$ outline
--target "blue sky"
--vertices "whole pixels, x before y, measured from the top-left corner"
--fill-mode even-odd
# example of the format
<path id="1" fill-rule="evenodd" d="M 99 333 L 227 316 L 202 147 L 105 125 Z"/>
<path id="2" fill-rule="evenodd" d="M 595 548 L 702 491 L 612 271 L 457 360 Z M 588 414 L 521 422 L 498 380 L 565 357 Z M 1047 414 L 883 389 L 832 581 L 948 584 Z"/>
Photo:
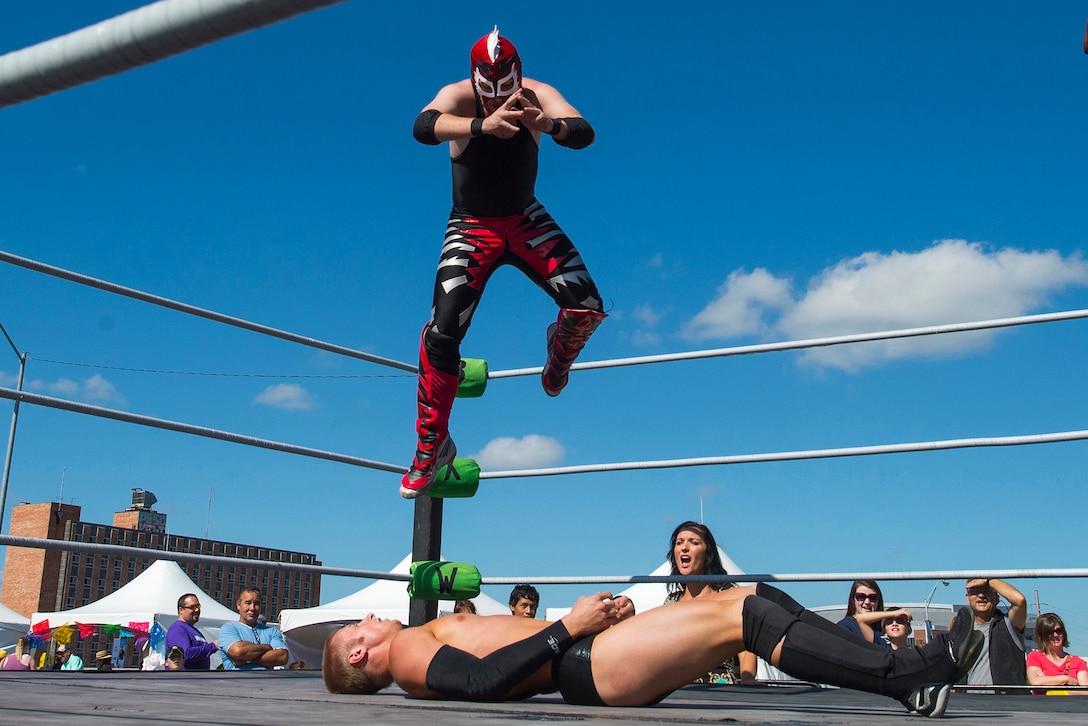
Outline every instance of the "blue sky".
<path id="1" fill-rule="evenodd" d="M 746 3 L 586 4 L 573 14 L 542 12 L 513 3 L 373 3 L 348 2 L 104 80 L 0 111 L 0 250 L 137 289 L 389 358 L 414 362 L 450 198 L 447 151 L 414 143 L 411 122 L 440 86 L 466 76 L 469 45 L 495 24 L 518 45 L 528 76 L 552 83 L 595 125 L 598 141 L 584 152 L 543 144 L 537 193 L 578 245 L 612 311 L 584 356 L 595 360 L 1088 308 L 1084 179 L 1088 150 L 1088 59 L 1080 50 L 1087 10 L 1079 2 Z M 445 555 L 477 564 L 485 576 L 643 575 L 662 561 L 672 526 L 702 511 L 726 552 L 749 573 L 1084 567 L 1086 443 L 831 460 L 484 481 L 477 497 L 445 505 Z M 457 402 L 451 426 L 460 450 L 491 470 L 784 451 L 1084 429 L 1084 321 L 959 336 L 575 373 L 563 396 L 549 400 L 533 377 L 493 380 L 484 398 Z M 26 390 L 407 466 L 414 446 L 414 379 L 409 375 L 182 315 L 4 264 L 0 266 L 0 321 L 29 359 Z M 173 532 L 312 551 L 330 566 L 392 568 L 411 547 L 412 505 L 398 497 L 397 476 L 24 405 L 20 415 L 8 504 L 34 501 L 62 498 L 82 506 L 84 520 L 109 522 L 137 486 L 154 492 Z M 495 275 L 462 352 L 499 370 L 540 365 L 553 303 L 511 268 Z M 0 52 L 20 49 L 142 5 L 106 1 L 24 3 L 4 15 Z M 1027 594 L 1088 637 L 1084 582 L 1017 580 Z M 845 601 L 846 583 L 787 587 L 813 605 Z M 887 601 L 920 602 L 934 583 L 886 583 Z M 0 356 L 0 383 L 14 388 L 18 362 L 7 346 Z M 326 577 L 325 600 L 341 596 L 366 583 Z M 565 604 L 580 587 L 545 588 L 545 607 Z"/>

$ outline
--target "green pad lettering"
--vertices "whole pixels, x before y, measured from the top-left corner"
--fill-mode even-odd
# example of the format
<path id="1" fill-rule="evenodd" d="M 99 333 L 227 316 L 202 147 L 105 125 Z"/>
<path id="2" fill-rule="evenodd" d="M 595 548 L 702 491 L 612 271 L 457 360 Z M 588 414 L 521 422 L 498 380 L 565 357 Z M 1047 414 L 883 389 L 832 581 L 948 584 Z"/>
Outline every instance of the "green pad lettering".
<path id="1" fill-rule="evenodd" d="M 474 598 L 480 594 L 481 576 L 477 567 L 468 563 L 456 562 L 426 561 L 413 562 L 410 568 L 412 579 L 408 586 L 408 593 L 411 598 L 423 600 L 457 600 Z"/>
<path id="2" fill-rule="evenodd" d="M 488 365 L 485 360 L 477 359 L 462 359 L 460 364 L 461 380 L 455 397 L 464 398 L 471 398 L 483 396 L 486 388 L 488 377 Z"/>
<path id="3" fill-rule="evenodd" d="M 428 496 L 438 498 L 469 498 L 474 496 L 478 491 L 480 475 L 480 467 L 474 459 L 456 457 L 451 463 L 441 468 L 438 473 L 435 481 L 427 492 Z"/>

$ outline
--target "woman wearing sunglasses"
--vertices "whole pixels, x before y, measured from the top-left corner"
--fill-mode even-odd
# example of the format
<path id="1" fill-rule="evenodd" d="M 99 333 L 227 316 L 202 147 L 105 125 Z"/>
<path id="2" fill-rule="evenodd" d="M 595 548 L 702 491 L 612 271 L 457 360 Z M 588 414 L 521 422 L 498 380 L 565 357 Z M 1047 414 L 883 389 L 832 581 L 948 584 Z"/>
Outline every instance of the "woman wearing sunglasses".
<path id="1" fill-rule="evenodd" d="M 1037 617 L 1034 631 L 1036 649 L 1027 655 L 1027 677 L 1030 685 L 1060 686 L 1088 686 L 1088 666 L 1082 658 L 1068 654 L 1064 648 L 1070 646 L 1063 620 L 1056 613 L 1043 613 Z"/>
<path id="2" fill-rule="evenodd" d="M 885 612 L 882 594 L 878 584 L 871 580 L 857 580 L 852 583 L 845 617 L 836 624 L 869 642 L 891 648 L 891 645 L 882 632 L 882 622 L 885 617 L 905 615 L 910 616 L 910 612 L 900 609 Z"/>

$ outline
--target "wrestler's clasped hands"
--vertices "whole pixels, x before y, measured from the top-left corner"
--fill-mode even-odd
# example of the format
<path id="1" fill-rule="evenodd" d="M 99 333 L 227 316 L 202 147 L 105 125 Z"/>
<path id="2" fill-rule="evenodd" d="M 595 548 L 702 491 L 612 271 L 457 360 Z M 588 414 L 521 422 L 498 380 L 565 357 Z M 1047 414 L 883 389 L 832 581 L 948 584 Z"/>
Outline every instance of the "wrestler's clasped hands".
<path id="1" fill-rule="evenodd" d="M 531 131 L 547 132 L 551 128 L 552 122 L 539 107 L 535 94 L 519 88 L 498 108 L 483 119 L 482 132 L 503 139 L 509 139 L 519 131 L 518 122 Z"/>
<path id="2" fill-rule="evenodd" d="M 595 595 L 580 597 L 567 615 L 561 619 L 571 636 L 577 638 L 597 633 L 633 615 L 635 610 L 633 602 L 625 596 L 614 597 L 610 592 L 600 592 Z"/>

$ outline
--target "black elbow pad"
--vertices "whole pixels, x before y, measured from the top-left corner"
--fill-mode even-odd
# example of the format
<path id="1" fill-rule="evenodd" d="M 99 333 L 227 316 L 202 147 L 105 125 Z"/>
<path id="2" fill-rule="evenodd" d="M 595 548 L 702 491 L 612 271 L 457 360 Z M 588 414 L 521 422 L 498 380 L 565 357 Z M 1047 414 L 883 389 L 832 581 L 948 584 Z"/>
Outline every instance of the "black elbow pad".
<path id="1" fill-rule="evenodd" d="M 586 148 L 594 142 L 595 138 L 595 133 L 591 125 L 584 118 L 578 117 L 568 118 L 563 119 L 567 127 L 568 131 L 567 137 L 562 140 L 556 139 L 556 143 L 572 149 L 579 149 Z"/>
<path id="2" fill-rule="evenodd" d="M 563 622 L 555 622 L 540 632 L 502 648 L 481 659 L 448 645 L 443 645 L 432 658 L 426 673 L 426 684 L 429 689 L 446 698 L 476 701 L 497 701 L 552 658 L 561 655 L 574 643 Z"/>
<path id="3" fill-rule="evenodd" d="M 428 145 L 436 145 L 442 143 L 436 138 L 434 129 L 437 118 L 441 115 L 441 112 L 433 109 L 428 109 L 421 112 L 416 118 L 413 129 L 413 135 L 415 139 L 421 143 Z"/>

